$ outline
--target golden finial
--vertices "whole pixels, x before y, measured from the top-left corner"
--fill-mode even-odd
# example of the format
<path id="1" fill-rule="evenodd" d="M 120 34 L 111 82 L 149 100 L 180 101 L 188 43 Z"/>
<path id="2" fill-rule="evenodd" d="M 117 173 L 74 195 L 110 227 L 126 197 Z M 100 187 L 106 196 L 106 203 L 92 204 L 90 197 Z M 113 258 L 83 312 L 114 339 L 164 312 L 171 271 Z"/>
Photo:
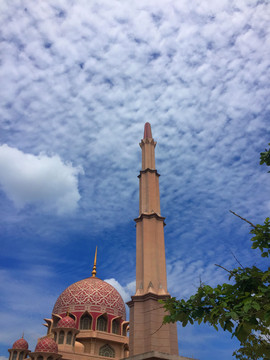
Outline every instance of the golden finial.
<path id="1" fill-rule="evenodd" d="M 22 334 L 22 338 L 24 338 L 24 331 Z"/>
<path id="2" fill-rule="evenodd" d="M 92 273 L 92 277 L 96 277 L 96 266 L 97 252 L 97 246 L 96 248 L 95 255 L 93 268 Z"/>
<path id="3" fill-rule="evenodd" d="M 66 313 L 66 316 L 69 316 L 69 306 Z"/>

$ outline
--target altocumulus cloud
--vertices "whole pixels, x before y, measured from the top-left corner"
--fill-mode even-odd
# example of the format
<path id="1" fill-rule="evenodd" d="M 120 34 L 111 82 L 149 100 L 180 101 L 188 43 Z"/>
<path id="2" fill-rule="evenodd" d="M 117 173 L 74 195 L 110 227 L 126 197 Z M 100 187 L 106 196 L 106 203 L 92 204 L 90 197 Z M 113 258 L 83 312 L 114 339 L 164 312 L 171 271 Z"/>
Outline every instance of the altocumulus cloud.
<path id="1" fill-rule="evenodd" d="M 80 199 L 80 195 L 78 189 L 78 175 L 84 171 L 81 167 L 74 167 L 69 163 L 64 163 L 57 154 L 49 158 L 44 153 L 37 156 L 23 152 L 5 144 L 0 146 L 0 182 L 2 189 L 17 208 L 22 208 L 29 204 L 38 205 L 44 210 L 54 211 L 59 214 L 68 213 L 75 210 Z"/>

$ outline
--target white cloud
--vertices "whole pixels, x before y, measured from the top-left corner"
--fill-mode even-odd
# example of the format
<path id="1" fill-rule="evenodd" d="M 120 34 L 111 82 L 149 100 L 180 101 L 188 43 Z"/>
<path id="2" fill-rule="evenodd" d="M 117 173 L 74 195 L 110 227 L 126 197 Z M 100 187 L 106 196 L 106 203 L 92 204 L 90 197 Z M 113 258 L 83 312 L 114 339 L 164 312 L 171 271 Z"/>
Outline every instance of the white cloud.
<path id="1" fill-rule="evenodd" d="M 113 278 L 109 278 L 111 279 L 105 279 L 104 281 L 108 283 L 114 287 L 120 294 L 125 302 L 129 301 L 131 297 L 131 296 L 135 294 L 135 281 L 132 282 L 128 284 L 124 287 L 115 279 Z"/>
<path id="2" fill-rule="evenodd" d="M 40 206 L 48 210 L 54 210 L 58 213 L 67 213 L 75 210 L 80 199 L 80 195 L 78 189 L 78 174 L 82 173 L 82 169 L 73 167 L 71 164 L 65 163 L 56 155 L 49 157 L 43 154 L 37 156 L 23 152 L 5 144 L 0 146 L 0 183 L 2 188 L 6 194 L 14 203 L 18 208 L 22 208 L 28 204 L 32 204 Z"/>

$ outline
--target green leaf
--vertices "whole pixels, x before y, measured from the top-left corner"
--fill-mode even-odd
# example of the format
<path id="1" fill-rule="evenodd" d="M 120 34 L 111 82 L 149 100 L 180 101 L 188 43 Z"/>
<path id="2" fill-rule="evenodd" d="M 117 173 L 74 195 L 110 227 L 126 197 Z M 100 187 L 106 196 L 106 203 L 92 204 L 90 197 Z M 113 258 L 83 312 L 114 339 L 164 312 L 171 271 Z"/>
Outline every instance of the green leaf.
<path id="1" fill-rule="evenodd" d="M 233 312 L 229 312 L 229 314 L 233 320 L 237 320 L 238 318 L 238 316 L 235 312 L 231 311 Z"/>
<path id="2" fill-rule="evenodd" d="M 260 310 L 260 306 L 258 302 L 253 302 L 252 305 L 253 308 L 257 310 Z"/>

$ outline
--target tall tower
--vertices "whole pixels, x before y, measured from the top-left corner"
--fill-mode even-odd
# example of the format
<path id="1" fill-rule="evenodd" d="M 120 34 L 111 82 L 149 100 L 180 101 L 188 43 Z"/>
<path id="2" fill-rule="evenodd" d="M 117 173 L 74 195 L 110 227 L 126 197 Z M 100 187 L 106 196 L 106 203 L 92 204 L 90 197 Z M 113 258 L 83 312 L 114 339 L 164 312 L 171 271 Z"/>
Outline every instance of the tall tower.
<path id="1" fill-rule="evenodd" d="M 142 150 L 142 169 L 139 176 L 140 185 L 139 208 L 139 217 L 135 219 L 136 225 L 136 292 L 132 299 L 128 304 L 130 311 L 130 357 L 132 358 L 144 354 L 140 359 L 167 359 L 178 358 L 177 328 L 175 324 L 162 325 L 163 318 L 165 314 L 164 310 L 158 300 L 170 298 L 167 288 L 166 263 L 165 258 L 164 233 L 165 218 L 160 215 L 159 175 L 155 167 L 155 149 L 156 143 L 152 137 L 151 126 L 146 122 L 144 130 L 144 137 L 141 141 L 140 146 Z"/>

